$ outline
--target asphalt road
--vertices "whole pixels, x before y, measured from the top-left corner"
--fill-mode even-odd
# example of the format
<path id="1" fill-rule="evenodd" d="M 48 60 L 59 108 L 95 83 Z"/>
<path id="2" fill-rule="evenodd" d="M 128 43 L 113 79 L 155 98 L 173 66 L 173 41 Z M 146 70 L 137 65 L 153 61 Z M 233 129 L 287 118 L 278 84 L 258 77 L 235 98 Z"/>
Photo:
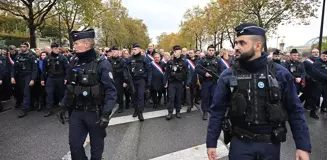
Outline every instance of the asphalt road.
<path id="1" fill-rule="evenodd" d="M 162 113 L 166 114 L 164 105 L 156 110 L 150 108 L 146 108 L 146 112 L 150 114 L 155 113 L 154 111 L 160 110 L 157 116 L 147 119 L 143 122 L 135 121 L 113 125 L 107 128 L 107 136 L 105 140 L 105 151 L 103 155 L 105 160 L 145 160 L 158 157 L 197 146 L 205 143 L 207 121 L 201 121 L 201 112 L 196 110 L 189 113 L 183 113 L 181 119 L 174 118 L 172 121 L 166 121 Z M 68 137 L 68 125 L 63 125 L 58 122 L 55 116 L 44 118 L 42 112 L 30 111 L 27 117 L 20 119 L 16 118 L 15 109 L 0 113 L 0 160 L 58 160 L 63 158 L 69 150 Z M 312 146 L 311 160 L 323 160 L 327 159 L 327 150 L 325 147 L 327 143 L 327 115 L 320 114 L 320 120 L 309 119 L 308 112 L 306 112 L 307 121 L 310 131 Z M 295 145 L 289 130 L 288 137 L 288 141 L 282 145 L 281 158 L 287 160 L 295 159 Z M 132 108 L 120 114 L 114 114 L 112 118 L 129 117 L 133 112 Z M 11 101 L 4 103 L 6 108 L 13 106 L 14 102 Z M 89 154 L 90 145 L 85 146 L 88 156 Z M 228 159 L 224 157 L 221 159 Z"/>

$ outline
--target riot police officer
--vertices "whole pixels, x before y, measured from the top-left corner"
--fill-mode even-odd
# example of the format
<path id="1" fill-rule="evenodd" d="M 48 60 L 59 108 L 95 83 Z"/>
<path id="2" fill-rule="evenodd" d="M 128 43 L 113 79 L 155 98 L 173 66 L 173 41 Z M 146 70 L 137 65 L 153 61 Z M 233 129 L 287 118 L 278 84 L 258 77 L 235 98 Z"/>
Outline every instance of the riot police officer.
<path id="1" fill-rule="evenodd" d="M 138 43 L 134 43 L 132 47 L 132 53 L 133 55 L 129 58 L 128 58 L 126 62 L 128 69 L 129 73 L 131 74 L 134 86 L 135 92 L 132 97 L 133 104 L 134 108 L 134 112 L 133 117 L 139 116 L 138 117 L 139 121 L 144 121 L 143 113 L 145 101 L 144 100 L 144 96 L 145 90 L 151 87 L 152 75 L 152 68 L 149 61 L 145 56 L 141 55 L 141 49 L 139 44 Z"/>
<path id="2" fill-rule="evenodd" d="M 59 53 L 59 45 L 56 43 L 52 43 L 51 46 L 52 51 L 49 56 L 45 59 L 43 65 L 43 69 L 41 81 L 41 86 L 45 86 L 47 97 L 46 95 L 47 110 L 44 116 L 44 117 L 48 117 L 52 115 L 53 113 L 52 109 L 54 105 L 54 101 L 56 98 L 59 103 L 61 101 L 64 95 L 64 86 L 66 82 L 66 71 L 68 67 L 68 61 L 66 57 Z"/>
<path id="3" fill-rule="evenodd" d="M 168 61 L 166 65 L 166 69 L 164 79 L 165 88 L 168 88 L 168 105 L 167 103 L 168 114 L 166 117 L 167 120 L 171 120 L 173 115 L 174 107 L 176 110 L 176 116 L 177 118 L 181 118 L 180 111 L 181 109 L 182 91 L 184 83 L 187 88 L 190 86 L 191 80 L 191 74 L 186 61 L 181 56 L 181 47 L 177 45 L 176 44 L 173 48 L 174 53 L 174 57 L 172 60 Z"/>
<path id="4" fill-rule="evenodd" d="M 200 77 L 201 87 L 201 93 L 202 99 L 201 106 L 203 114 L 203 115 L 202 119 L 207 121 L 209 108 L 211 104 L 215 88 L 216 88 L 217 81 L 219 77 L 219 75 L 223 67 L 220 62 L 220 59 L 216 58 L 214 54 L 215 47 L 213 45 L 209 45 L 207 49 L 208 51 L 207 55 L 197 63 L 196 70 L 196 71 L 201 78 Z"/>
<path id="5" fill-rule="evenodd" d="M 278 64 L 268 61 L 266 52 L 262 52 L 265 42 L 265 30 L 257 25 L 249 23 L 244 23 L 235 28 L 237 35 L 235 46 L 237 63 L 231 68 L 225 70 L 220 76 L 212 104 L 210 110 L 211 115 L 209 121 L 206 144 L 208 149 L 208 155 L 210 160 L 216 160 L 216 151 L 217 143 L 221 130 L 224 129 L 224 140 L 226 144 L 230 141 L 229 159 L 233 160 L 274 159 L 279 159 L 281 142 L 286 141 L 286 131 L 285 122 L 287 119 L 287 115 L 290 115 L 288 120 L 294 137 L 296 148 L 296 159 L 308 160 L 311 149 L 309 131 L 304 118 L 304 112 L 294 87 L 294 82 L 293 77 L 285 68 Z"/>
<path id="6" fill-rule="evenodd" d="M 104 147 L 104 139 L 106 136 L 106 132 L 105 128 L 108 127 L 109 118 L 116 101 L 116 91 L 113 80 L 112 68 L 109 62 L 105 58 L 98 55 L 94 48 L 95 43 L 94 41 L 95 33 L 93 29 L 91 29 L 84 31 L 75 31 L 71 32 L 74 43 L 74 48 L 76 51 L 76 57 L 73 58 L 67 71 L 68 78 L 67 79 L 67 89 L 61 104 L 62 109 L 57 115 L 64 124 L 63 115 L 67 108 L 64 106 L 68 106 L 73 109 L 70 117 L 69 126 L 69 141 L 72 160 L 87 160 L 83 146 L 83 145 L 88 133 L 90 137 L 91 151 L 91 160 L 101 160 Z"/>
<path id="7" fill-rule="evenodd" d="M 22 110 L 17 113 L 18 118 L 21 118 L 26 116 L 28 111 L 30 110 L 30 87 L 32 87 L 37 77 L 37 64 L 36 57 L 30 52 L 29 48 L 30 46 L 28 42 L 23 42 L 21 45 L 21 52 L 17 57 L 17 59 L 12 68 L 11 75 L 11 83 L 17 85 L 16 90 L 17 88 L 17 100 L 16 104 L 20 105 L 23 101 L 23 104 Z"/>
<path id="8" fill-rule="evenodd" d="M 124 110 L 123 94 L 124 94 L 123 86 L 126 87 L 127 85 L 126 80 L 129 78 L 125 78 L 126 74 L 126 68 L 124 59 L 120 58 L 119 55 L 118 48 L 115 46 L 111 47 L 112 55 L 109 60 L 113 68 L 113 73 L 115 85 L 117 91 L 117 95 L 120 95 L 117 97 L 117 101 L 119 105 L 118 112 L 118 113 L 122 113 Z"/>
<path id="9" fill-rule="evenodd" d="M 0 91 L 3 93 L 1 94 L 2 93 L 0 93 L 1 97 L 0 98 L 2 98 L 3 96 L 2 94 L 5 93 L 4 89 L 3 91 L 4 86 L 3 88 L 4 84 L 3 86 L 4 83 L 5 71 L 6 57 L 2 55 L 0 55 Z M 0 100 L 0 112 L 2 112 L 4 110 L 2 104 L 1 100 L 2 101 L 1 99 Z"/>
<path id="10" fill-rule="evenodd" d="M 280 52 L 277 48 L 273 53 L 272 61 L 276 63 L 281 64 L 281 61 Z"/>
<path id="11" fill-rule="evenodd" d="M 297 50 L 296 49 L 292 49 L 290 53 L 290 60 L 286 62 L 285 63 L 284 65 L 289 71 L 293 76 L 294 78 L 295 85 L 297 89 L 297 93 L 299 94 L 299 91 L 301 87 L 301 82 L 304 80 L 305 76 L 305 72 L 303 63 L 299 61 L 299 54 Z"/>

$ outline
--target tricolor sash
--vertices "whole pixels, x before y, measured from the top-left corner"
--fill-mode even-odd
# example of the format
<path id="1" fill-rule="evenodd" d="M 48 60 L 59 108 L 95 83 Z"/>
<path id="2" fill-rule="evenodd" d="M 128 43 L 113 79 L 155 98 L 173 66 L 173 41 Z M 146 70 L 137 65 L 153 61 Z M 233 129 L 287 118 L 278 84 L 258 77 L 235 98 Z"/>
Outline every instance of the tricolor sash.
<path id="1" fill-rule="evenodd" d="M 153 67 L 154 65 L 154 69 L 155 68 L 162 74 L 164 74 L 163 70 L 160 65 L 156 63 L 153 61 L 151 63 Z"/>
<path id="2" fill-rule="evenodd" d="M 10 54 L 8 54 L 8 58 L 10 63 L 11 63 L 12 66 L 14 66 L 14 62 L 10 56 Z"/>
<path id="3" fill-rule="evenodd" d="M 154 59 L 152 55 L 147 53 L 146 52 L 146 56 L 152 61 L 154 61 Z"/>
<path id="4" fill-rule="evenodd" d="M 220 58 L 222 63 L 223 63 L 226 68 L 230 68 L 230 67 L 229 63 L 225 60 L 226 59 Z"/>
<path id="5" fill-rule="evenodd" d="M 310 63 L 313 64 L 314 62 L 311 58 L 306 58 L 308 59 L 304 60 Z"/>
<path id="6" fill-rule="evenodd" d="M 191 69 L 194 71 L 196 66 L 194 65 L 196 64 L 192 63 L 194 62 L 189 59 L 187 59 L 187 61 Z"/>

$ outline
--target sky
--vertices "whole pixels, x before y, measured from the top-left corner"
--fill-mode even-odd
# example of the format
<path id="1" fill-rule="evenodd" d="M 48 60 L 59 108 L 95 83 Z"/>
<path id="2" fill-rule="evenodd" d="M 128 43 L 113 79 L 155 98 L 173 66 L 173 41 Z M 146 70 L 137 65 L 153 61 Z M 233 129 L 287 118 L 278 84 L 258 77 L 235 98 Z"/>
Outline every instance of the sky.
<path id="1" fill-rule="evenodd" d="M 129 15 L 134 18 L 142 19 L 148 28 L 149 35 L 152 40 L 152 42 L 156 43 L 156 37 L 160 35 L 163 32 L 171 33 L 172 32 L 178 32 L 180 24 L 187 9 L 191 8 L 197 5 L 204 7 L 211 0 L 122 0 L 123 5 L 129 10 Z M 268 46 L 273 47 L 277 47 L 277 38 L 272 38 L 277 36 L 285 38 L 278 38 L 279 43 L 283 39 L 286 47 L 289 46 L 296 46 L 303 45 L 311 39 L 319 36 L 321 19 L 321 6 L 317 14 L 319 18 L 312 18 L 309 25 L 296 25 L 288 24 L 290 25 L 279 26 L 277 30 L 277 34 L 268 40 Z M 327 36 L 327 13 L 325 13 L 325 23 L 324 28 L 325 30 L 324 35 Z M 230 47 L 230 43 L 224 43 L 224 47 Z"/>

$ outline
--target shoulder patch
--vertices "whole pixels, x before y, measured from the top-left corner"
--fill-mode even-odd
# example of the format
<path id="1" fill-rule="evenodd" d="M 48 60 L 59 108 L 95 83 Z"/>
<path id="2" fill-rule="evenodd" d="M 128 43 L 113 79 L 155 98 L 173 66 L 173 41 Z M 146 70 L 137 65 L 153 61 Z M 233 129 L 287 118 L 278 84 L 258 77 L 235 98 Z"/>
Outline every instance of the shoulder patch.
<path id="1" fill-rule="evenodd" d="M 109 72 L 109 76 L 112 80 L 113 79 L 113 75 L 112 72 Z"/>

